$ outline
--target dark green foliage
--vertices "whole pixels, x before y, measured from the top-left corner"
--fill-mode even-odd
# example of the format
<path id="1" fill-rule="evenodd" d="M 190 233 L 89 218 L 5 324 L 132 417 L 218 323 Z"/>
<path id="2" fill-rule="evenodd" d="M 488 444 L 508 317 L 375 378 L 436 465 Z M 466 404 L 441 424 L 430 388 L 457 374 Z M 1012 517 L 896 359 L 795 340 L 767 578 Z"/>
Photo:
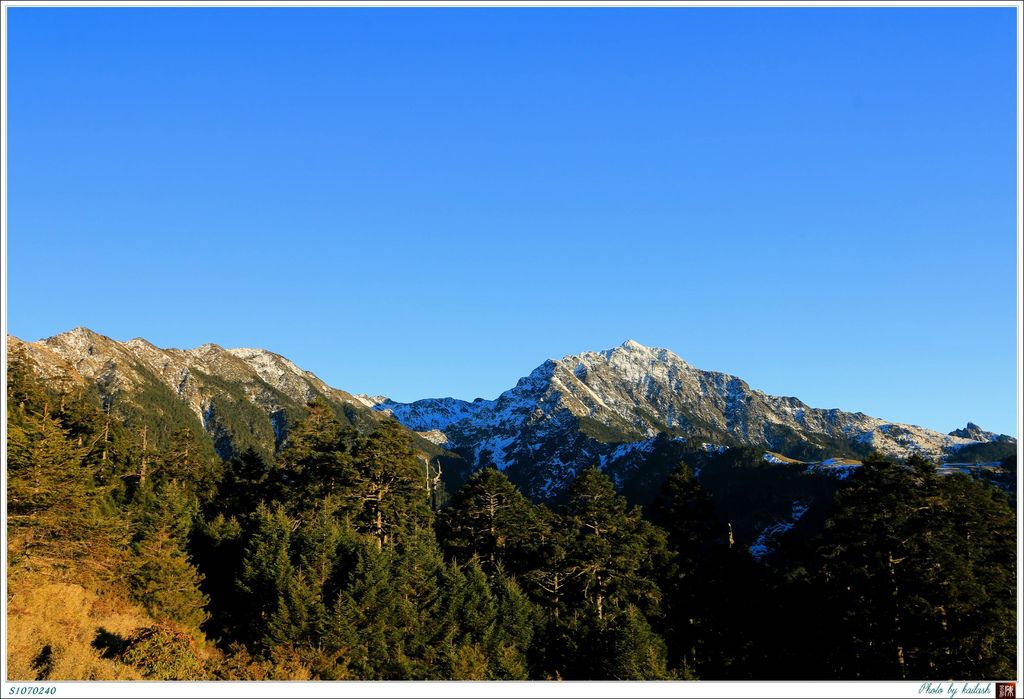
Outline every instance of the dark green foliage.
<path id="1" fill-rule="evenodd" d="M 50 401 L 43 384 L 37 377 L 37 371 L 33 362 L 24 347 L 16 347 L 8 356 L 6 379 L 6 389 L 8 410 L 19 410 L 24 414 L 39 414 L 47 411 L 47 405 Z"/>
<path id="2" fill-rule="evenodd" d="M 234 456 L 224 464 L 222 477 L 217 487 L 215 511 L 227 517 L 239 517 L 252 512 L 259 503 L 270 503 L 277 502 L 282 490 L 281 478 L 282 474 L 273 464 L 272 460 L 254 449 L 248 449 L 238 455 Z"/>
<path id="3" fill-rule="evenodd" d="M 463 562 L 477 556 L 488 573 L 493 573 L 499 568 L 516 573 L 525 572 L 539 545 L 542 527 L 535 514 L 533 505 L 520 493 L 504 474 L 491 467 L 476 472 L 458 492 L 441 515 L 438 522 L 439 536 L 449 553 Z"/>
<path id="4" fill-rule="evenodd" d="M 709 548 L 722 543 L 727 539 L 727 528 L 718 521 L 712 501 L 688 465 L 681 462 L 663 485 L 652 509 L 652 519 L 666 529 L 673 549 L 690 566 Z"/>
<path id="5" fill-rule="evenodd" d="M 198 502 L 186 486 L 176 481 L 170 481 L 153 489 L 147 488 L 140 493 L 132 508 L 136 518 L 131 572 L 129 578 L 129 588 L 133 597 L 144 605 L 156 617 L 169 619 L 191 629 L 197 629 L 209 617 L 206 608 L 208 600 L 199 588 L 203 577 L 191 563 L 187 549 L 188 537 L 198 510 Z"/>
<path id="6" fill-rule="evenodd" d="M 241 629 L 249 625 L 250 613 L 245 596 L 239 593 L 237 582 L 241 569 L 244 547 L 242 536 L 242 523 L 234 517 L 226 518 L 220 513 L 210 519 L 199 523 L 190 536 L 189 549 L 193 563 L 204 575 L 199 588 L 209 601 L 207 607 L 210 617 L 203 628 L 210 637 L 223 639 L 240 637 Z"/>
<path id="7" fill-rule="evenodd" d="M 956 453 L 955 457 L 951 458 L 952 461 L 968 463 L 999 462 L 1008 457 L 1016 457 L 1017 442 L 1002 439 L 998 439 L 994 441 L 969 444 L 960 448 Z"/>
<path id="8" fill-rule="evenodd" d="M 566 572 L 572 579 L 579 601 L 600 619 L 612 619 L 630 604 L 635 604 L 646 610 L 657 609 L 661 593 L 651 579 L 652 570 L 667 554 L 663 532 L 645 521 L 639 508 L 628 509 L 625 498 L 617 494 L 611 481 L 599 470 L 592 468 L 583 472 L 571 486 L 562 514 L 562 524 L 572 536 L 566 548 Z"/>
<path id="9" fill-rule="evenodd" d="M 245 598 L 243 606 L 249 610 L 248 625 L 243 634 L 251 639 L 260 639 L 261 645 L 266 646 L 272 643 L 271 625 L 275 620 L 279 631 L 282 617 L 288 612 L 288 586 L 295 576 L 290 554 L 290 540 L 293 528 L 292 521 L 281 507 L 273 509 L 261 504 L 253 516 L 238 579 L 238 590 Z"/>
<path id="10" fill-rule="evenodd" d="M 287 446 L 280 455 L 281 472 L 278 476 L 282 484 L 281 498 L 291 512 L 299 512 L 327 497 L 335 495 L 341 484 L 352 476 L 351 445 L 355 438 L 355 433 L 342 425 L 329 405 L 322 400 L 310 404 L 308 417 L 291 432 Z"/>
<path id="11" fill-rule="evenodd" d="M 183 428 L 173 432 L 167 448 L 154 460 L 154 464 L 149 473 L 149 482 L 141 485 L 156 487 L 172 484 L 202 501 L 208 501 L 216 491 L 216 485 L 221 476 L 219 464 L 203 446 L 191 429 Z"/>
<path id="12" fill-rule="evenodd" d="M 114 461 L 106 464 L 92 457 L 91 443 L 95 441 L 86 426 L 98 423 L 99 408 L 82 412 L 82 425 L 60 412 L 60 402 L 35 381 L 29 358 L 21 356 L 22 367 L 12 372 L 7 417 L 7 489 L 9 553 L 11 563 L 60 575 L 88 577 L 109 583 L 123 579 L 123 551 L 128 538 L 128 529 L 119 515 L 113 493 L 119 484 Z"/>
<path id="13" fill-rule="evenodd" d="M 446 639 L 452 638 L 451 617 L 442 615 L 446 605 L 441 593 L 449 571 L 432 539 L 425 531 L 405 539 L 401 549 L 393 545 L 378 547 L 375 537 L 360 546 L 357 561 L 334 606 L 328 639 L 332 647 L 346 648 L 351 670 L 358 676 L 368 679 L 426 679 L 433 676 L 434 666 L 442 661 Z"/>
<path id="14" fill-rule="evenodd" d="M 611 629 L 611 647 L 607 657 L 606 675 L 612 680 L 662 680 L 675 679 L 674 673 L 669 672 L 667 664 L 667 648 L 665 642 L 651 630 L 649 623 L 640 610 L 633 606 L 629 606 L 620 618 L 617 625 Z"/>
<path id="15" fill-rule="evenodd" d="M 487 641 L 491 666 L 489 679 L 530 679 L 528 657 L 537 629 L 542 619 L 542 610 L 528 599 L 514 578 L 500 575 L 490 583 L 497 602 L 497 608 L 494 628 Z"/>
<path id="16" fill-rule="evenodd" d="M 718 456 L 702 460 L 700 479 L 702 490 L 709 495 L 719 518 L 726 527 L 731 527 L 735 541 L 740 545 L 749 546 L 765 528 L 790 518 L 794 501 L 807 505 L 830 502 L 841 481 L 818 473 L 808 473 L 805 464 L 770 463 L 763 460 L 763 451 L 750 448 L 733 448 Z M 816 517 L 819 513 L 807 512 L 809 517 Z"/>
<path id="17" fill-rule="evenodd" d="M 1003 492 L 963 475 L 937 476 L 932 465 L 916 459 L 903 466 L 876 458 L 866 462 L 837 495 L 835 509 L 825 529 L 797 571 L 805 586 L 804 598 L 828 624 L 819 634 L 822 670 L 840 678 L 911 679 L 953 676 L 999 677 L 1012 675 L 1014 663 L 1015 519 Z"/>
<path id="18" fill-rule="evenodd" d="M 386 544 L 400 542 L 405 536 L 422 529 L 432 527 L 433 515 L 429 505 L 429 496 L 425 483 L 427 463 L 414 454 L 407 432 L 393 420 L 382 423 L 376 431 L 357 442 L 353 452 L 353 466 L 342 490 L 346 504 L 352 513 L 352 522 L 358 531 L 370 534 L 381 548 Z"/>
<path id="19" fill-rule="evenodd" d="M 933 465 L 913 457 L 903 466 L 872 458 L 845 482 L 796 464 L 766 464 L 760 450 L 737 448 L 711 456 L 666 433 L 644 450 L 607 465 L 608 472 L 582 467 L 567 494 L 545 505 L 533 504 L 495 468 L 467 474 L 462 462 L 391 422 L 325 399 L 303 407 L 284 403 L 276 419 L 265 418 L 228 383 L 204 415 L 213 437 L 156 377 L 143 374 L 144 386 L 131 400 L 70 384 L 55 390 L 37 380 L 30 358 L 15 351 L 9 365 L 7 428 L 9 565 L 13 571 L 75 580 L 132 597 L 160 621 L 132 632 L 115 656 L 151 679 L 474 679 L 478 680 L 899 679 L 1012 676 L 1015 662 L 1015 519 L 1004 492 L 1015 493 L 1015 462 L 971 476 L 938 475 Z M 808 508 L 790 531 L 773 541 L 774 552 L 756 561 L 748 548 L 762 530 L 792 518 L 794 501 Z M 451 482 L 465 483 L 449 500 L 435 482 L 439 465 Z M 811 453 L 831 445 L 795 445 L 776 435 L 788 454 Z M 629 428 L 589 425 L 588 431 L 627 434 Z M 707 427 L 692 423 L 677 430 L 691 437 Z M 202 649 L 204 633 L 220 650 Z"/>
<path id="20" fill-rule="evenodd" d="M 713 679 L 756 677 L 759 666 L 757 634 L 765 624 L 763 598 L 764 571 L 751 560 L 744 547 L 736 544 L 726 523 L 720 520 L 711 499 L 689 467 L 683 462 L 667 480 L 652 508 L 652 518 L 666 529 L 670 549 L 675 555 L 658 571 L 660 583 L 665 592 L 664 614 L 655 621 L 669 643 L 671 665 L 680 668 L 683 676 Z"/>

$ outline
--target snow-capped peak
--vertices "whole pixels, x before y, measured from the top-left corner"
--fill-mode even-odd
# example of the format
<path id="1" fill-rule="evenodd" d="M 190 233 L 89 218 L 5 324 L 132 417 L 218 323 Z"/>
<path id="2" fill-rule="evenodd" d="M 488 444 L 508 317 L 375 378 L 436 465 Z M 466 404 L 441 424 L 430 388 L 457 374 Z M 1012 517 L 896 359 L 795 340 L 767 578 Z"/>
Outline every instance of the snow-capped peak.
<path id="1" fill-rule="evenodd" d="M 604 446 L 646 440 L 662 432 L 681 437 L 711 435 L 715 442 L 763 447 L 783 462 L 794 438 L 827 456 L 878 451 L 900 459 L 917 452 L 937 460 L 980 436 L 947 435 L 911 425 L 897 425 L 859 413 L 813 408 L 795 398 L 772 396 L 753 389 L 740 378 L 719 372 L 699 370 L 668 350 L 648 347 L 630 339 L 613 349 L 569 355 L 558 360 L 547 360 L 495 400 L 468 402 L 451 399 L 428 399 L 406 404 L 384 401 L 374 404 L 375 409 L 390 411 L 398 421 L 415 430 L 441 430 L 448 438 L 449 448 L 471 450 L 481 466 L 485 455 L 500 468 L 529 463 L 544 473 L 568 473 L 591 462 L 601 463 Z M 538 492 L 552 490 L 548 476 Z M 595 436 L 580 442 L 580 433 Z"/>

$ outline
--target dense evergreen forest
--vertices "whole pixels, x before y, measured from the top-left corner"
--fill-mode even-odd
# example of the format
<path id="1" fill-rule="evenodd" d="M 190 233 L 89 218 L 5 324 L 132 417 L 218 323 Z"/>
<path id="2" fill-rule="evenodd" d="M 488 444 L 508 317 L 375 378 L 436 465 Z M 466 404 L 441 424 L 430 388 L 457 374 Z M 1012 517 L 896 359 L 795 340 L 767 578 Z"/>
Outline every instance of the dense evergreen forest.
<path id="1" fill-rule="evenodd" d="M 497 469 L 480 470 L 455 492 L 446 495 L 397 422 L 384 422 L 372 433 L 355 432 L 325 403 L 312 403 L 275 455 L 250 449 L 221 461 L 207 436 L 171 418 L 126 426 L 88 389 L 59 393 L 39 381 L 26 355 L 14 354 L 8 366 L 8 563 L 11 678 L 21 679 L 566 679 L 871 679 L 1013 678 L 1016 659 L 1016 519 L 1004 490 L 963 474 L 939 476 L 934 465 L 914 457 L 905 465 L 873 457 L 812 506 L 806 529 L 780 537 L 775 553 L 758 561 L 736 542 L 707 475 L 699 479 L 684 459 L 641 505 L 631 505 L 599 469 L 584 470 L 558 502 L 533 504 Z M 44 635 L 32 621 L 49 613 L 45 589 L 65 600 L 82 597 L 79 629 L 62 639 Z M 761 452 L 734 449 L 726 458 L 757 468 Z M 1013 479 L 1014 461 L 1008 458 L 1002 478 Z"/>

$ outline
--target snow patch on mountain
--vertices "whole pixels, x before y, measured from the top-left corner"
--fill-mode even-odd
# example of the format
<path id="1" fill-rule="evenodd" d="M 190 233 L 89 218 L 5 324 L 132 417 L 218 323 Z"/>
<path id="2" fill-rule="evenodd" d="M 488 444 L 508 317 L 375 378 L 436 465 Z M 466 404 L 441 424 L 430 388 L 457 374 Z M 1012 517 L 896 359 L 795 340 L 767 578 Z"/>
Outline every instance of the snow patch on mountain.
<path id="1" fill-rule="evenodd" d="M 881 420 L 859 413 L 813 408 L 792 397 L 774 397 L 752 388 L 736 376 L 697 369 L 666 349 L 650 348 L 630 339 L 618 347 L 547 360 L 494 400 L 426 399 L 404 404 L 383 398 L 363 396 L 358 398 L 375 410 L 388 413 L 416 431 L 439 430 L 447 436 L 449 447 L 469 454 L 477 467 L 484 453 L 503 469 L 529 459 L 532 467 L 547 475 L 590 463 L 606 465 L 644 448 L 657 435 L 717 434 L 735 444 L 764 447 L 776 453 L 766 460 L 786 463 L 785 447 L 795 442 L 818 446 L 823 452 L 853 448 L 878 452 L 901 459 L 915 453 L 937 460 L 954 449 L 975 442 L 976 434 L 969 438 Z M 717 441 L 704 448 L 720 452 L 726 447 Z M 840 478 L 847 467 L 829 471 Z M 577 438 L 581 432 L 590 437 L 582 442 Z"/>
<path id="2" fill-rule="evenodd" d="M 650 438 L 640 441 L 620 444 L 607 454 L 602 454 L 599 458 L 599 465 L 603 467 L 609 463 L 625 458 L 626 456 L 640 454 L 648 454 L 652 451 L 657 438 Z"/>
<path id="3" fill-rule="evenodd" d="M 782 535 L 791 530 L 809 509 L 808 505 L 799 501 L 794 501 L 791 506 L 791 514 L 788 520 L 780 521 L 763 529 L 755 541 L 748 549 L 754 559 L 761 560 L 770 553 L 775 550 L 778 540 Z"/>
<path id="4" fill-rule="evenodd" d="M 439 430 L 430 430 L 428 431 L 418 431 L 417 434 L 436 445 L 443 446 L 447 445 L 448 439 L 446 435 Z"/>
<path id="5" fill-rule="evenodd" d="M 809 474 L 821 474 L 841 480 L 845 480 L 863 465 L 859 462 L 844 459 L 830 458 L 822 461 L 809 464 L 805 472 Z"/>

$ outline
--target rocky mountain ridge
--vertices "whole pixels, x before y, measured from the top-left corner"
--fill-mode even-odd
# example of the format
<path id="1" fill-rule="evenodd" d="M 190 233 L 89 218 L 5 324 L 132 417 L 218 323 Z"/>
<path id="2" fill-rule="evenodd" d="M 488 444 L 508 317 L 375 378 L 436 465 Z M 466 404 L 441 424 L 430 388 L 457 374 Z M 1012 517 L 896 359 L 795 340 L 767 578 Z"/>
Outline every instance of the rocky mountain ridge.
<path id="1" fill-rule="evenodd" d="M 24 349 L 47 381 L 66 388 L 94 385 L 109 405 L 118 401 L 140 404 L 155 393 L 163 400 L 167 391 L 188 408 L 212 438 L 221 457 L 261 443 L 269 451 L 281 445 L 289 425 L 299 418 L 308 402 L 320 398 L 338 407 L 343 417 L 354 426 L 368 428 L 387 417 L 367 409 L 349 393 L 329 386 L 314 374 L 300 368 L 286 358 L 267 350 L 247 348 L 227 349 L 210 343 L 188 350 L 159 348 L 139 337 L 122 343 L 82 327 L 34 343 L 9 336 L 9 350 Z"/>
<path id="2" fill-rule="evenodd" d="M 649 348 L 631 340 L 613 349 L 549 359 L 495 400 L 426 399 L 402 404 L 382 397 L 356 396 L 368 406 L 391 415 L 413 430 L 433 430 L 447 448 L 461 452 L 476 467 L 490 464 L 519 473 L 530 463 L 532 489 L 537 495 L 550 494 L 587 463 L 613 463 L 621 444 L 639 444 L 661 433 L 710 448 L 737 446 L 764 447 L 787 456 L 808 460 L 864 455 L 876 451 L 901 460 L 914 452 L 940 462 L 968 446 L 1012 438 L 983 431 L 975 425 L 947 434 L 916 426 L 894 423 L 856 412 L 811 407 L 796 398 L 772 396 L 752 388 L 740 378 L 722 373 L 697 369 L 667 349 Z"/>
<path id="3" fill-rule="evenodd" d="M 947 434 L 911 425 L 892 423 L 857 412 L 812 408 L 796 398 L 767 395 L 735 376 L 696 368 L 667 349 L 650 348 L 631 340 L 615 348 L 547 360 L 495 399 L 468 401 L 446 398 L 399 403 L 382 396 L 354 395 L 333 387 L 284 357 L 260 348 L 225 349 L 212 343 L 188 350 L 158 348 L 140 337 L 121 343 L 82 327 L 33 343 L 9 337 L 10 348 L 23 347 L 48 381 L 69 386 L 94 385 L 107 400 L 138 400 L 140 395 L 163 391 L 185 405 L 213 438 L 222 456 L 254 441 L 278 448 L 306 404 L 317 397 L 332 403 L 353 425 L 367 427 L 390 415 L 415 433 L 421 447 L 428 453 L 454 452 L 475 469 L 491 464 L 507 472 L 529 495 L 543 499 L 557 494 L 579 470 L 594 463 L 602 466 L 620 483 L 644 468 L 642 457 L 658 439 L 712 451 L 741 446 L 761 447 L 781 456 L 810 461 L 859 456 L 875 451 L 900 459 L 916 452 L 937 461 L 957 459 L 978 445 L 1015 444 L 1014 438 L 986 432 L 973 423 Z"/>

